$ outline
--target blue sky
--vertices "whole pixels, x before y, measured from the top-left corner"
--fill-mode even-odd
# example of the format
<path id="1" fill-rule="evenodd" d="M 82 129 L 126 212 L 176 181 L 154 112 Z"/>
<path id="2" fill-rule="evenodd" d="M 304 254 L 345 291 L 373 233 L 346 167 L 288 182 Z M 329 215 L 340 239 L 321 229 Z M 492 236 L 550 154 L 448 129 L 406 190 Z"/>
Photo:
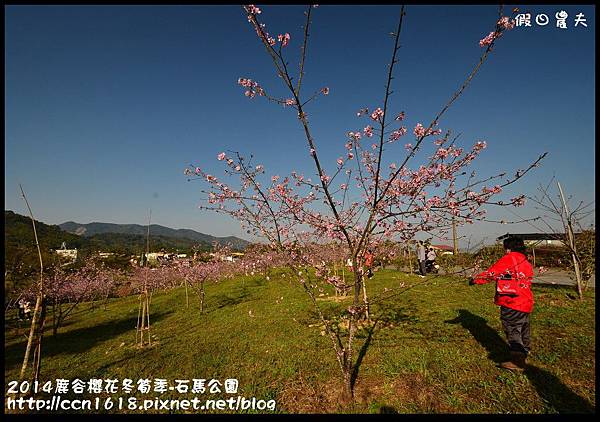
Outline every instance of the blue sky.
<path id="1" fill-rule="evenodd" d="M 238 6 L 9 6 L 5 10 L 5 208 L 26 214 L 17 184 L 22 182 L 37 219 L 54 225 L 68 220 L 144 224 L 150 207 L 154 223 L 176 228 L 189 228 L 214 235 L 244 235 L 236 221 L 198 210 L 200 184 L 187 182 L 182 170 L 192 162 L 218 175 L 221 167 L 215 156 L 225 149 L 254 154 L 270 174 L 289 174 L 291 168 L 308 174 L 312 169 L 301 127 L 292 111 L 259 99 L 248 100 L 237 83 L 239 76 L 256 79 L 273 94 L 285 94 L 264 49 Z M 542 165 L 505 194 L 531 193 L 554 174 L 569 194 L 586 202 L 595 200 L 595 98 L 595 16 L 593 6 L 520 6 L 522 11 L 551 16 L 548 26 L 519 27 L 505 34 L 467 91 L 441 120 L 439 127 L 461 133 L 465 147 L 483 138 L 489 145 L 473 168 L 486 175 L 525 166 L 543 152 L 550 153 Z M 393 40 L 387 34 L 395 29 L 400 6 L 319 6 L 314 12 L 305 81 L 307 92 L 329 86 L 331 95 L 319 99 L 308 110 L 319 150 L 331 169 L 344 148 L 345 132 L 365 126 L 355 115 L 359 108 L 380 106 Z M 482 52 L 477 42 L 492 30 L 498 11 L 496 6 L 412 6 L 407 7 L 391 106 L 394 111 L 406 110 L 408 127 L 429 122 L 460 85 Z M 298 6 L 263 6 L 261 16 L 272 34 L 290 32 L 289 61 L 295 69 L 305 9 Z M 476 240 L 491 239 L 508 231 L 537 231 L 529 225 L 480 224 L 460 231 Z M 556 29 L 553 15 L 560 10 L 568 11 L 567 29 Z M 489 209 L 491 217 L 509 219 L 518 218 L 504 209 Z M 574 16 L 584 12 L 588 27 L 573 27 Z M 529 206 L 513 210 L 525 218 L 537 213 Z"/>

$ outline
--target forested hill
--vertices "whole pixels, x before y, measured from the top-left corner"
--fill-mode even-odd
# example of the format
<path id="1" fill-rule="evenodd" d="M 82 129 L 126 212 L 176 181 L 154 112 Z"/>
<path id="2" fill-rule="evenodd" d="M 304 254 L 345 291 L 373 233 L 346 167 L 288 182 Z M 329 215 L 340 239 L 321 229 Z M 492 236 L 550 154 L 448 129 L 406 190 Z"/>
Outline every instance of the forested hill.
<path id="1" fill-rule="evenodd" d="M 64 241 L 68 249 L 78 249 L 78 258 L 84 258 L 96 252 L 113 252 L 124 255 L 139 255 L 145 251 L 147 227 L 136 225 L 126 225 L 99 223 L 93 223 L 86 225 L 74 223 L 65 223 L 61 225 L 49 225 L 36 220 L 36 228 L 45 269 L 50 270 L 56 259 L 56 255 L 52 253 L 52 249 L 59 249 Z M 27 282 L 39 272 L 39 259 L 30 218 L 5 209 L 5 290 Z M 224 244 L 230 244 L 235 249 L 242 249 L 249 243 L 241 239 L 234 237 L 219 238 L 189 230 L 176 230 L 157 225 L 150 225 L 150 251 L 177 252 L 191 254 L 193 249 L 209 251 L 214 241 Z M 62 226 L 70 230 L 61 230 Z M 75 233 L 70 233 L 72 229 Z"/>
<path id="2" fill-rule="evenodd" d="M 153 224 L 149 226 L 151 237 L 172 238 L 199 244 L 211 245 L 215 242 L 222 245 L 230 245 L 236 249 L 243 249 L 250 243 L 242 239 L 233 236 L 225 237 L 217 237 L 198 232 L 190 229 L 174 229 L 159 225 Z M 61 229 L 71 233 L 87 237 L 93 237 L 97 235 L 115 234 L 128 235 L 137 235 L 146 236 L 148 227 L 137 224 L 121 224 L 94 222 L 86 224 L 82 224 L 70 221 L 58 225 Z"/>

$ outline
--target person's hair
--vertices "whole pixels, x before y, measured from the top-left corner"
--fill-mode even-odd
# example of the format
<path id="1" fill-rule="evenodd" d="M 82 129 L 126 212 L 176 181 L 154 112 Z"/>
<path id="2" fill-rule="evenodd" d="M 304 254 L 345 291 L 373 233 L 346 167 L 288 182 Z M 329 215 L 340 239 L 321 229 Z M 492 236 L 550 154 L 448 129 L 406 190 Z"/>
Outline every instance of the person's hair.
<path id="1" fill-rule="evenodd" d="M 503 244 L 504 248 L 514 252 L 517 252 L 525 254 L 526 251 L 523 239 L 519 237 L 512 236 L 505 239 L 504 238 Z"/>

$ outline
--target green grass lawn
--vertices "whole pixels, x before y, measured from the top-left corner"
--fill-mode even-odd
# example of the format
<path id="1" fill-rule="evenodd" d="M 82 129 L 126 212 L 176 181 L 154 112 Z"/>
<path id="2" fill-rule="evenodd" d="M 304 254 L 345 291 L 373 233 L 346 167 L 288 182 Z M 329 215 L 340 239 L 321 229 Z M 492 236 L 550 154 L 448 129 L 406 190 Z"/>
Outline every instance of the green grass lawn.
<path id="1" fill-rule="evenodd" d="M 155 344 L 142 349 L 135 347 L 135 329 L 139 299 L 135 296 L 110 300 L 106 309 L 83 304 L 54 337 L 48 324 L 43 346 L 42 380 L 99 378 L 116 379 L 164 378 L 168 380 L 199 378 L 224 380 L 231 377 L 240 380 L 238 394 L 263 400 L 276 399 L 278 412 L 444 413 L 551 413 L 595 411 L 595 319 L 594 290 L 588 292 L 583 302 L 571 299 L 572 289 L 534 285 L 536 304 L 532 317 L 532 350 L 527 371 L 523 375 L 496 369 L 496 363 L 508 357 L 497 309 L 493 303 L 494 285 L 468 286 L 464 280 L 430 276 L 425 280 L 392 270 L 381 270 L 368 283 L 369 294 L 374 297 L 385 289 L 399 288 L 400 282 L 413 287 L 372 306 L 372 320 L 379 320 L 370 332 L 365 328 L 359 332 L 355 357 L 364 345 L 355 390 L 356 404 L 340 405 L 341 377 L 329 340 L 321 334 L 321 327 L 309 299 L 300 286 L 285 278 L 274 276 L 268 281 L 261 277 L 238 278 L 207 285 L 207 303 L 204 315 L 200 315 L 197 297 L 191 295 L 189 310 L 185 306 L 185 290 L 181 289 L 154 294 L 151 304 L 151 333 Z M 5 385 L 18 377 L 25 347 L 24 328 L 18 329 L 11 313 L 7 318 L 5 348 Z M 332 315 L 337 307 L 348 307 L 350 299 L 342 303 L 332 300 L 329 292 L 318 299 L 326 315 Z M 192 397 L 172 391 L 162 394 L 161 398 Z M 223 394 L 204 394 L 205 398 L 227 397 Z M 153 392 L 146 397 L 137 393 L 137 398 L 155 398 Z"/>

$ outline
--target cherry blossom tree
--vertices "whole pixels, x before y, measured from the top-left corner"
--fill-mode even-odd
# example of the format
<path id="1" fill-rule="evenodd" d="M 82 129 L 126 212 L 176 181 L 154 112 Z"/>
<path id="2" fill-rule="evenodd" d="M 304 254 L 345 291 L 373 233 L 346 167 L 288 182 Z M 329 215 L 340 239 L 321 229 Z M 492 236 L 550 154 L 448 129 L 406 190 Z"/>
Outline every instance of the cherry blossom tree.
<path id="1" fill-rule="evenodd" d="M 56 267 L 52 273 L 45 277 L 45 297 L 47 304 L 52 307 L 52 325 L 53 335 L 57 334 L 58 330 L 77 307 L 83 302 L 107 299 L 114 290 L 118 278 L 123 276 L 120 271 L 107 267 L 92 259 L 88 259 L 80 268 L 70 269 L 62 267 Z M 35 297 L 35 290 L 31 287 L 23 292 L 22 296 L 29 299 Z"/>
<path id="2" fill-rule="evenodd" d="M 225 278 L 231 277 L 236 274 L 235 267 L 235 263 L 222 260 L 218 257 L 206 262 L 199 262 L 190 266 L 182 266 L 177 267 L 178 273 L 185 283 L 189 284 L 197 293 L 199 299 L 200 311 L 201 315 L 204 311 L 206 293 L 205 288 L 207 282 L 217 282 Z"/>
<path id="3" fill-rule="evenodd" d="M 289 94 L 279 98 L 253 79 L 242 77 L 237 81 L 250 101 L 262 97 L 293 112 L 306 139 L 307 155 L 314 165 L 315 174 L 266 175 L 265 165 L 236 151 L 221 152 L 216 158 L 226 166 L 222 178 L 205 172 L 200 166 L 191 165 L 184 170 L 191 180 L 203 181 L 207 204 L 200 208 L 228 215 L 241 222 L 248 233 L 265 239 L 273 250 L 286 257 L 285 263 L 307 293 L 325 327 L 339 366 L 344 385 L 344 399 L 352 400 L 355 340 L 359 320 L 368 312 L 363 266 L 364 253 L 391 238 L 405 243 L 421 232 L 448 233 L 454 219 L 461 225 L 485 220 L 485 204 L 521 206 L 525 200 L 522 195 L 503 202 L 493 200 L 506 187 L 521 178 L 541 161 L 545 154 L 507 178 L 505 171 L 484 178 L 467 169 L 486 147 L 486 141 L 477 140 L 469 147 L 461 147 L 457 142 L 460 136 L 438 126 L 443 115 L 462 94 L 493 50 L 499 38 L 514 26 L 514 20 L 500 12 L 491 32 L 478 43 L 483 50 L 477 63 L 460 87 L 427 125 L 415 119 L 411 130 L 408 125 L 409 114 L 401 110 L 393 111 L 390 100 L 394 68 L 398 61 L 399 41 L 406 8 L 401 6 L 397 28 L 393 33 L 392 57 L 387 70 L 385 91 L 381 103 L 358 109 L 357 117 L 365 121 L 348 131 L 339 156 L 331 166 L 320 157 L 316 134 L 312 131 L 307 108 L 313 101 L 331 94 L 327 86 L 306 94 L 304 83 L 307 50 L 314 7 L 306 8 L 298 70 L 295 78 L 285 53 L 295 38 L 287 32 L 273 36 L 262 21 L 262 11 L 255 4 L 243 7 L 246 18 L 272 60 L 277 74 Z M 315 297 L 323 290 L 323 284 L 329 284 L 342 291 L 349 289 L 353 292 L 352 303 L 344 312 L 349 328 L 340 332 L 322 313 Z M 351 262 L 352 277 L 341 277 L 328 262 L 340 262 Z M 328 249 L 314 245 L 334 244 L 342 256 L 326 259 Z M 429 151 L 421 164 L 414 164 L 415 159 Z"/>

